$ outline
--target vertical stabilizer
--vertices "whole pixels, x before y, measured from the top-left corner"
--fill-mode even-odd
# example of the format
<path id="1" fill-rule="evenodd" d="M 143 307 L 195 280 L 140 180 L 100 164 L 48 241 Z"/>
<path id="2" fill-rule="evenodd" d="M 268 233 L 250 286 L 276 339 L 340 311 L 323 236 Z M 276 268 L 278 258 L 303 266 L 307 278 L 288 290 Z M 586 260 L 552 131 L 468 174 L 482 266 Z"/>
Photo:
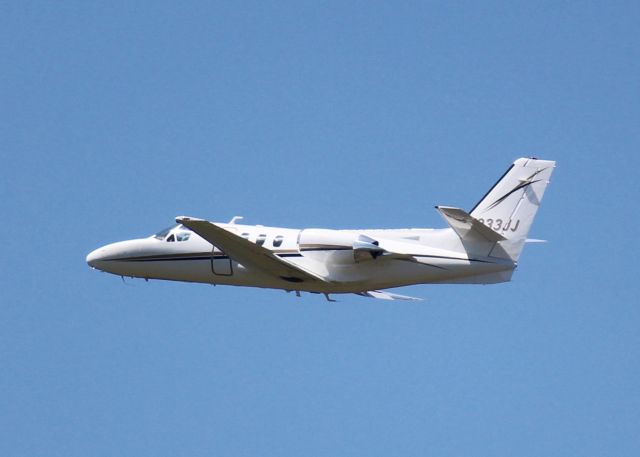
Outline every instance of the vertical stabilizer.
<path id="1" fill-rule="evenodd" d="M 497 244 L 492 254 L 497 257 L 507 257 L 516 261 L 519 257 L 534 219 L 555 165 L 555 161 L 542 160 L 531 158 L 519 158 L 513 164 L 475 207 L 470 213 L 471 216 L 507 239 Z"/>

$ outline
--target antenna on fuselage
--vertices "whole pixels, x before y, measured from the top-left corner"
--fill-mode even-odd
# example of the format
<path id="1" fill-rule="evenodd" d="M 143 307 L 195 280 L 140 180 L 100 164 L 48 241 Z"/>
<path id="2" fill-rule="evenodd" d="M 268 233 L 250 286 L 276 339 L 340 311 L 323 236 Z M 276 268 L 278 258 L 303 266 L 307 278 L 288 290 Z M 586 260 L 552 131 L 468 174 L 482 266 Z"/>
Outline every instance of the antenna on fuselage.
<path id="1" fill-rule="evenodd" d="M 235 216 L 227 223 L 231 225 L 236 224 L 237 221 L 244 219 L 243 216 Z"/>

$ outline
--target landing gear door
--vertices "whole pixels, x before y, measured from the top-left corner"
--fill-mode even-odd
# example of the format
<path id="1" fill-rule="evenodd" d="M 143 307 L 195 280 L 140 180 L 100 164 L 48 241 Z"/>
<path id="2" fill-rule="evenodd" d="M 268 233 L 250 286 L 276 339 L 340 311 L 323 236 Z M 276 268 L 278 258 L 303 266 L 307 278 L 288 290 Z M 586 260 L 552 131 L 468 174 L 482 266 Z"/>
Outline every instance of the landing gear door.
<path id="1" fill-rule="evenodd" d="M 232 260 L 223 252 L 214 246 L 212 251 L 211 262 L 212 271 L 214 275 L 221 276 L 233 276 Z"/>
<path id="2" fill-rule="evenodd" d="M 225 253 L 215 246 L 213 246 L 211 257 L 211 266 L 213 274 L 217 276 L 232 276 L 233 274 L 232 261 L 230 257 L 225 254 Z M 235 229 L 230 229 L 226 229 L 235 232 Z"/>

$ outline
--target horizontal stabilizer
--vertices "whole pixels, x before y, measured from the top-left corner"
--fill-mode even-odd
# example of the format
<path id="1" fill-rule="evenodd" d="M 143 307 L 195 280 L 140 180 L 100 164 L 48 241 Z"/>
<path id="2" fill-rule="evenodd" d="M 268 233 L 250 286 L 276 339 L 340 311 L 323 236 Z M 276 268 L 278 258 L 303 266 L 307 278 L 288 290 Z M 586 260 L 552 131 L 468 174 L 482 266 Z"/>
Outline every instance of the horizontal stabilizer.
<path id="1" fill-rule="evenodd" d="M 440 206 L 435 207 L 441 214 L 446 221 L 463 241 L 473 241 L 478 236 L 489 242 L 493 243 L 506 240 L 506 238 L 485 225 L 465 211 L 459 208 Z"/>
<path id="2" fill-rule="evenodd" d="M 400 300 L 417 301 L 421 301 L 424 299 L 420 298 L 412 297 L 398 294 L 394 294 L 389 292 L 380 291 L 374 290 L 376 291 L 369 291 L 358 293 L 358 295 L 366 296 L 367 297 L 385 300 Z"/>

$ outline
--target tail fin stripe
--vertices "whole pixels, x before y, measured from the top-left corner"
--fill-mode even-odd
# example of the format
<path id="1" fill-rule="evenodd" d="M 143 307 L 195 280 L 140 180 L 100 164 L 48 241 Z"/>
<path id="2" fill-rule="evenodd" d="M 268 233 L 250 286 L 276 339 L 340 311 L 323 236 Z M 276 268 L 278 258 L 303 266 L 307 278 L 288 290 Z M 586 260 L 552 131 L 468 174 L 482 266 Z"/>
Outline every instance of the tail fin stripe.
<path id="1" fill-rule="evenodd" d="M 513 189 L 498 199 L 488 207 L 488 209 L 492 209 L 497 206 L 510 196 L 512 194 L 517 191 L 522 189 L 530 185 L 540 181 L 541 180 L 538 180 L 534 181 L 526 181 L 518 185 Z"/>

